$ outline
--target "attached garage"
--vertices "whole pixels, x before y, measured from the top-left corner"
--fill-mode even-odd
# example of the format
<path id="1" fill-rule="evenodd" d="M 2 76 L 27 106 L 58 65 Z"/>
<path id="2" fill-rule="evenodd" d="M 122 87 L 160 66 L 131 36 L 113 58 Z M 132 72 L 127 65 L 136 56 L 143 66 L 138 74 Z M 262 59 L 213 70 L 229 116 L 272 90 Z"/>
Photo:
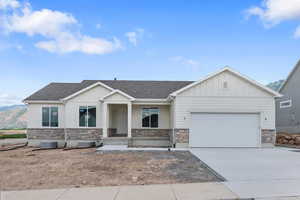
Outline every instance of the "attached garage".
<path id="1" fill-rule="evenodd" d="M 192 123 L 190 133 L 190 147 L 260 147 L 260 121 L 259 114 L 239 113 L 192 113 Z"/>
<path id="2" fill-rule="evenodd" d="M 174 137 L 176 141 L 176 147 L 270 147 L 274 145 L 276 136 L 275 123 L 275 98 L 282 95 L 229 68 L 224 69 L 205 78 L 191 84 L 175 92 L 171 95 L 174 100 L 174 106 L 173 110 L 174 116 L 174 127 L 175 125 Z"/>

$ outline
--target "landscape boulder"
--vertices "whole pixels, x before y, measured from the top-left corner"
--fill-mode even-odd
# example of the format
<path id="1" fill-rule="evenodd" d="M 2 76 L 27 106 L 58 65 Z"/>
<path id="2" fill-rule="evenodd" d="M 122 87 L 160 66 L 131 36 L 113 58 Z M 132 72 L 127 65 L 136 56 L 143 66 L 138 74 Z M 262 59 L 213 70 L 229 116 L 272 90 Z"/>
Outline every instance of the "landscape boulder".
<path id="1" fill-rule="evenodd" d="M 290 145 L 299 145 L 300 147 L 300 134 L 296 134 L 282 133 L 277 133 L 276 138 L 276 142 L 277 144 Z"/>

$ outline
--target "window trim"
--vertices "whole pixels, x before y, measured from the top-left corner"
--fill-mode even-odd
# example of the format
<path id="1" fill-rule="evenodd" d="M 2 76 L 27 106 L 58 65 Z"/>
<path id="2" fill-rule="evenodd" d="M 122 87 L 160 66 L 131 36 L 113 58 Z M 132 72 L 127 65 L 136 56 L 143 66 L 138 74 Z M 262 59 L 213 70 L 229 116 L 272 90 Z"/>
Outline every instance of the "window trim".
<path id="1" fill-rule="evenodd" d="M 289 100 L 281 101 L 280 104 L 280 108 L 287 108 L 292 107 L 292 101 L 290 98 Z M 289 103 L 289 105 L 283 105 L 281 104 L 286 104 L 284 103 Z"/>
<path id="2" fill-rule="evenodd" d="M 142 107 L 141 112 L 141 124 L 142 122 L 141 127 L 144 129 L 159 129 L 160 127 L 159 118 L 160 120 L 160 108 L 158 107 Z M 151 117 L 149 117 L 149 127 L 144 127 L 143 124 L 143 110 L 145 109 L 157 109 L 158 111 L 158 126 L 156 127 L 151 127 Z"/>
<path id="3" fill-rule="evenodd" d="M 77 122 L 78 128 L 97 128 L 97 106 L 95 105 L 79 105 L 78 110 L 78 116 L 77 120 L 78 118 L 78 124 Z M 89 122 L 88 118 L 86 121 L 86 126 L 80 126 L 80 107 L 85 107 L 87 108 L 87 117 L 89 112 L 88 111 L 89 110 L 88 107 L 95 107 L 96 111 L 96 122 L 95 126 L 91 127 L 88 126 Z"/>
<path id="4" fill-rule="evenodd" d="M 44 128 L 60 128 L 59 115 L 59 106 L 47 105 L 43 105 L 41 108 L 41 117 L 42 115 L 41 123 L 41 127 Z M 58 126 L 51 126 L 51 108 L 53 107 L 57 108 L 57 120 Z M 49 108 L 49 124 L 48 126 L 44 126 L 43 123 L 43 108 Z"/>

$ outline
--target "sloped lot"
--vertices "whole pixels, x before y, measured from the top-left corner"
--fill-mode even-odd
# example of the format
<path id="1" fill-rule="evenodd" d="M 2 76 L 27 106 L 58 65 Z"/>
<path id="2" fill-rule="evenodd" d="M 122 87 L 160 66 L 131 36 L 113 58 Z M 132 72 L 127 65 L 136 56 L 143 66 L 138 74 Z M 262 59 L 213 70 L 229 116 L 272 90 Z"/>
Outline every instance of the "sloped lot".
<path id="1" fill-rule="evenodd" d="M 295 196 L 300 195 L 299 185 L 300 187 L 300 152 L 295 151 L 295 149 L 277 148 L 194 148 L 190 151 L 227 180 L 225 183 L 231 190 L 243 198 L 263 197 L 284 196 Z"/>

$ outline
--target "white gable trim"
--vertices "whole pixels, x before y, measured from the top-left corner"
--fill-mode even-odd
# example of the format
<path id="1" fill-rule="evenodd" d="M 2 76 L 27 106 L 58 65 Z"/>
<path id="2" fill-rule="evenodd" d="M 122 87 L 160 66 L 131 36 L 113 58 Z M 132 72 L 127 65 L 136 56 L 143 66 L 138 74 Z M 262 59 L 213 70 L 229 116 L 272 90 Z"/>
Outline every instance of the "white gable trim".
<path id="1" fill-rule="evenodd" d="M 117 93 L 121 94 L 121 95 L 126 97 L 127 98 L 131 101 L 134 101 L 135 99 L 135 98 L 117 89 L 108 94 L 104 96 L 101 100 L 102 101 L 103 101 L 110 96 L 111 96 Z"/>
<path id="2" fill-rule="evenodd" d="M 114 91 L 114 89 L 101 82 L 97 82 L 85 88 L 74 93 L 73 94 L 62 99 L 64 101 L 68 100 L 76 96 L 97 86 L 101 86 L 109 90 Z"/>
<path id="3" fill-rule="evenodd" d="M 253 80 L 246 76 L 241 74 L 238 72 L 228 67 L 226 67 L 200 80 L 190 84 L 170 94 L 170 96 L 175 96 L 186 90 L 195 86 L 222 73 L 226 71 L 228 71 L 241 78 L 244 80 L 245 80 L 256 86 L 266 92 L 273 95 L 275 97 L 281 97 L 282 95 L 275 91 L 261 84 L 254 80 Z"/>
<path id="4" fill-rule="evenodd" d="M 294 73 L 300 65 L 300 59 L 289 74 L 288 76 L 282 85 L 279 90 L 280 93 L 282 90 L 285 86 Z"/>
<path id="5" fill-rule="evenodd" d="M 23 101 L 23 103 L 28 104 L 35 104 L 33 103 L 40 104 L 61 104 L 64 102 L 60 101 L 56 101 L 44 100 L 27 100 Z"/>

